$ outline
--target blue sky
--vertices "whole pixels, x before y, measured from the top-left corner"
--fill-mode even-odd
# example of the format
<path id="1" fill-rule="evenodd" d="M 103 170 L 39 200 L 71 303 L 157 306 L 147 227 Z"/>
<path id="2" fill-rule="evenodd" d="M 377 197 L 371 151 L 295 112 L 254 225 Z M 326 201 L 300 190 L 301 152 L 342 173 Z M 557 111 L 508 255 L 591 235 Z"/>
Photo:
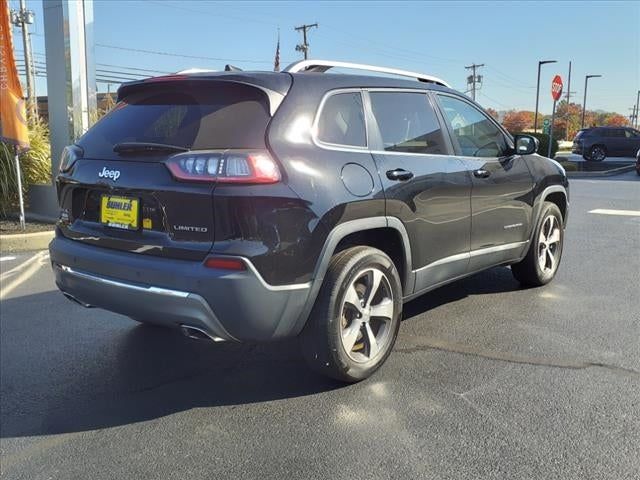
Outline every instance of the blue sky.
<path id="1" fill-rule="evenodd" d="M 156 1 L 94 0 L 96 59 L 103 70 L 132 72 L 131 67 L 171 72 L 190 67 L 221 69 L 225 63 L 232 63 L 244 69 L 272 69 L 278 26 L 281 34 L 281 66 L 301 57 L 294 49 L 301 35 L 292 28 L 303 23 L 319 23 L 319 28 L 310 31 L 311 58 L 332 59 L 376 64 L 430 73 L 446 80 L 459 90 L 466 90 L 466 64 L 483 63 L 484 84 L 477 99 L 484 106 L 499 109 L 534 109 L 537 60 L 554 58 L 559 63 L 543 66 L 540 111 L 551 113 L 550 83 L 554 74 L 561 74 L 566 81 L 569 60 L 573 62 L 572 91 L 581 104 L 585 74 L 602 74 L 603 78 L 589 81 L 588 108 L 616 111 L 628 116 L 640 84 L 640 1 L 616 2 L 336 2 L 223 2 L 174 0 Z M 32 46 L 37 54 L 45 53 L 41 0 L 27 0 L 27 6 L 37 13 Z M 14 30 L 14 44 L 22 51 L 19 28 Z M 170 55 L 136 52 L 113 47 L 163 52 Z M 38 94 L 46 90 L 44 79 L 38 79 Z M 10 0 L 10 7 L 16 8 L 19 0 Z M 210 58 L 184 58 L 179 54 Z M 42 54 L 35 58 L 44 61 Z"/>

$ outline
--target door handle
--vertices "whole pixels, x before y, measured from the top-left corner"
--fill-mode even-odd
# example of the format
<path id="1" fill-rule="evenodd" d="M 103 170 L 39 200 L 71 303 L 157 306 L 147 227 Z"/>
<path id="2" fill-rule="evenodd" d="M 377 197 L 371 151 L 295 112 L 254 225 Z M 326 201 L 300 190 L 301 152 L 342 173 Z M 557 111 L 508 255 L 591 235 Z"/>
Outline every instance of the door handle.
<path id="1" fill-rule="evenodd" d="M 396 169 L 387 171 L 386 175 L 388 179 L 398 181 L 405 181 L 410 179 L 413 177 L 413 173 L 409 171 L 405 170 L 401 168 Z"/>
<path id="2" fill-rule="evenodd" d="M 476 178 L 487 178 L 492 174 L 488 171 L 483 169 L 478 169 L 473 172 L 473 173 Z"/>

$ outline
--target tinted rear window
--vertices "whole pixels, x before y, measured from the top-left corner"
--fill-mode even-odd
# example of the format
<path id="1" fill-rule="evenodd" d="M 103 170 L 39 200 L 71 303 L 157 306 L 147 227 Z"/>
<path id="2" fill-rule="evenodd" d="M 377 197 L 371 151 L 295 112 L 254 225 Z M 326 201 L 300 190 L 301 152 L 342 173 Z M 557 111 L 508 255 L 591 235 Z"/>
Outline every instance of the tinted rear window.
<path id="1" fill-rule="evenodd" d="M 580 130 L 576 133 L 575 138 L 576 139 L 577 139 L 583 136 L 587 136 L 588 132 L 588 130 Z"/>
<path id="2" fill-rule="evenodd" d="M 169 144 L 197 150 L 228 148 L 265 148 L 265 130 L 270 119 L 267 100 L 264 94 L 256 88 L 238 84 L 177 82 L 171 85 L 149 85 L 125 97 L 77 142 L 85 150 L 85 157 L 114 158 L 119 156 L 112 151 L 115 144 L 123 142 L 147 142 Z"/>
<path id="3" fill-rule="evenodd" d="M 422 93 L 396 92 L 371 92 L 370 95 L 373 112 L 376 119 L 385 151 L 431 154 L 446 154 L 442 132 L 434 111 L 428 101 L 426 94 Z"/>
<path id="4" fill-rule="evenodd" d="M 605 136 L 615 138 L 624 138 L 625 134 L 624 130 L 620 129 L 607 129 L 606 132 Z"/>

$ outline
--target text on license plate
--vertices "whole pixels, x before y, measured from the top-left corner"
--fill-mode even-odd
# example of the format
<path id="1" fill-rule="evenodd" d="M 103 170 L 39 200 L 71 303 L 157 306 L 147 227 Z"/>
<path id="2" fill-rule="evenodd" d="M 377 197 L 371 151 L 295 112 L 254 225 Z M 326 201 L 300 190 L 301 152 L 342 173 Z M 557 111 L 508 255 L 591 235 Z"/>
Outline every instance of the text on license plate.
<path id="1" fill-rule="evenodd" d="M 137 229 L 139 216 L 139 199 L 117 196 L 103 195 L 101 198 L 101 223 L 114 227 L 128 229 Z"/>

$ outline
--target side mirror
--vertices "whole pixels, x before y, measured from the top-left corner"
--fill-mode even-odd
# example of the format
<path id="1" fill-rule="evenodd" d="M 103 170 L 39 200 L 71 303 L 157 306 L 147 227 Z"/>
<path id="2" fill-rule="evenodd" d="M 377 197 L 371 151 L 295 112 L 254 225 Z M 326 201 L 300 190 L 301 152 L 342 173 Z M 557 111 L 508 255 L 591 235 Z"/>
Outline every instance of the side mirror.
<path id="1" fill-rule="evenodd" d="M 528 135 L 515 135 L 515 150 L 518 155 L 527 155 L 532 154 L 537 152 L 539 145 L 538 139 L 532 136 Z"/>

